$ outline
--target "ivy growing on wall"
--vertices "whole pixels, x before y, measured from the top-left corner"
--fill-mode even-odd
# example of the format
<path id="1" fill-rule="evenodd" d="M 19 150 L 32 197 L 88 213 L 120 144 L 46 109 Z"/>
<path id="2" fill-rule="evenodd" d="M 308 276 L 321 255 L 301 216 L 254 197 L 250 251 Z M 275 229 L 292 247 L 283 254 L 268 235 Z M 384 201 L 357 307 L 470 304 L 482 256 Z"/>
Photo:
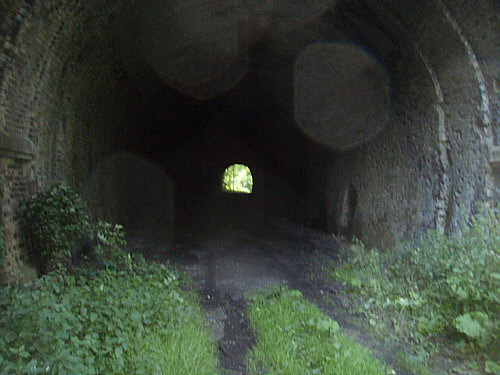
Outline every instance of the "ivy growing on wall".
<path id="1" fill-rule="evenodd" d="M 64 184 L 56 184 L 46 191 L 34 195 L 25 203 L 25 210 L 31 241 L 33 254 L 43 272 L 58 271 L 65 271 L 73 262 L 80 261 L 87 256 L 93 256 L 97 262 L 106 267 L 122 266 L 127 262 L 126 255 L 122 250 L 126 244 L 124 231 L 122 226 L 117 224 L 111 224 L 101 220 L 96 223 L 92 222 L 84 207 L 81 197 L 70 187 Z"/>
<path id="2" fill-rule="evenodd" d="M 38 259 L 43 270 L 46 271 L 63 268 L 68 264 L 75 248 L 83 241 L 90 231 L 90 220 L 84 209 L 82 200 L 75 191 L 63 184 L 58 184 L 53 186 L 48 190 L 35 195 L 26 202 L 26 215 L 34 253 Z"/>

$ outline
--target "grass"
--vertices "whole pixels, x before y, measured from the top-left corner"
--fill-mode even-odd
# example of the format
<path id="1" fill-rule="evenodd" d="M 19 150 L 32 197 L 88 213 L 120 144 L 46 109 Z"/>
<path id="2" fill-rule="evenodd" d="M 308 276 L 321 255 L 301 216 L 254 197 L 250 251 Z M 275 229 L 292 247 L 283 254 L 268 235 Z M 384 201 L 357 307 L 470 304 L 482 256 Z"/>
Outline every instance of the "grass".
<path id="1" fill-rule="evenodd" d="M 144 337 L 136 347 L 137 357 L 142 359 L 136 362 L 127 370 L 132 374 L 143 374 L 148 375 L 152 374 L 207 375 L 213 375 L 218 373 L 217 367 L 218 365 L 213 344 L 203 324 L 202 318 L 199 316 L 195 319 L 190 319 L 178 329 L 171 327 L 161 331 L 154 335 L 148 337 Z"/>
<path id="2" fill-rule="evenodd" d="M 433 375 L 433 373 L 426 363 L 426 359 L 421 357 L 425 357 L 429 354 L 422 350 L 417 353 L 408 353 L 403 350 L 401 350 L 396 357 L 395 362 L 399 367 L 405 369 L 409 371 L 415 375 Z"/>
<path id="3" fill-rule="evenodd" d="M 256 343 L 248 356 L 248 366 L 250 374 L 297 375 L 329 374 L 342 375 L 370 375 L 391 374 L 393 370 L 387 368 L 378 360 L 373 357 L 368 349 L 361 346 L 341 332 L 338 323 L 322 313 L 318 307 L 304 299 L 300 291 L 278 288 L 270 292 L 249 298 L 249 317 L 250 323 L 256 335 Z"/>
<path id="4" fill-rule="evenodd" d="M 215 346 L 204 326 L 204 322 L 197 297 L 192 292 L 184 290 L 182 280 L 172 268 L 162 265 L 143 265 L 135 270 L 117 270 L 107 269 L 99 271 L 79 270 L 72 274 L 46 276 L 27 286 L 13 286 L 0 289 L 0 374 L 77 374 L 81 375 L 94 374 L 201 375 L 213 375 L 219 373 Z"/>
<path id="5" fill-rule="evenodd" d="M 408 347 L 410 353 L 401 355 L 398 362 L 404 367 L 419 367 L 424 369 L 428 365 L 432 366 L 432 358 L 440 355 L 458 363 L 463 361 L 470 362 L 468 371 L 490 374 L 500 373 L 500 321 L 498 313 L 500 309 L 500 217 L 491 210 L 484 208 L 471 218 L 469 224 L 459 235 L 448 237 L 432 231 L 415 243 L 402 243 L 390 250 L 366 249 L 358 240 L 349 248 L 344 250 L 340 262 L 332 266 L 329 272 L 330 276 L 344 283 L 358 300 L 358 312 L 363 313 L 371 326 L 383 336 Z"/>

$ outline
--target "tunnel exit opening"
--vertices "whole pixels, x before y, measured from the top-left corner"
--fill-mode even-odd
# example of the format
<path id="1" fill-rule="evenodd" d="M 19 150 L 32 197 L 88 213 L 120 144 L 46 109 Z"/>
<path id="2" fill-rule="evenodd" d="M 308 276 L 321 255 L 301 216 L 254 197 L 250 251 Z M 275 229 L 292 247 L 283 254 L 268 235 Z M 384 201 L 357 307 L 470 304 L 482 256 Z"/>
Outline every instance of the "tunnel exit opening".
<path id="1" fill-rule="evenodd" d="M 233 164 L 225 169 L 222 180 L 222 191 L 229 193 L 252 194 L 253 188 L 253 179 L 252 174 L 249 167 L 243 164 Z"/>

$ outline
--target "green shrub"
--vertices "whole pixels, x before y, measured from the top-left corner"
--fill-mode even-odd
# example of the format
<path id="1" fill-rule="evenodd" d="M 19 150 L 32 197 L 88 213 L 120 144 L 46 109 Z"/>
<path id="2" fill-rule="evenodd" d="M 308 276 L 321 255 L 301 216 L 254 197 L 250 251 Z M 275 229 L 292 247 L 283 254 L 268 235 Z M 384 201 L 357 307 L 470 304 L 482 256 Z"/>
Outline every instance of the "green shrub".
<path id="1" fill-rule="evenodd" d="M 0 374 L 77 374 L 81 375 L 94 374 L 173 374 L 186 375 L 190 374 L 211 375 L 217 373 L 217 362 L 214 348 L 204 327 L 198 302 L 192 294 L 183 290 L 177 273 L 163 265 L 143 266 L 135 272 L 106 269 L 96 273 L 61 274 L 44 276 L 29 286 L 0 288 Z M 191 343 L 185 340 L 199 340 Z M 167 364 L 164 368 L 157 365 Z"/>
<path id="2" fill-rule="evenodd" d="M 122 250 L 126 244 L 125 233 L 122 225 L 116 224 L 111 224 L 104 221 L 100 220 L 93 226 L 94 236 L 96 240 L 96 244 L 93 248 L 93 256 L 102 261 L 106 267 L 127 268 L 131 266 L 130 257 Z"/>
<path id="3" fill-rule="evenodd" d="M 379 308 L 401 312 L 413 323 L 418 334 L 427 335 L 449 333 L 459 342 L 465 339 L 468 346 L 487 352 L 492 348 L 499 348 L 500 332 L 500 229 L 500 217 L 487 208 L 483 208 L 479 213 L 471 218 L 470 225 L 455 237 L 448 237 L 433 231 L 428 233 L 417 245 L 409 243 L 401 244 L 388 251 L 368 250 L 358 241 L 342 255 L 341 265 L 333 271 L 334 276 L 350 285 L 353 289 L 372 299 Z"/>
<path id="4" fill-rule="evenodd" d="M 35 257 L 44 272 L 57 270 L 65 271 L 71 263 L 73 258 L 81 260 L 91 260 L 104 266 L 119 269 L 130 268 L 130 257 L 122 250 L 126 244 L 123 226 L 100 220 L 95 223 L 91 222 L 90 217 L 86 214 L 82 200 L 78 194 L 71 188 L 62 184 L 56 184 L 47 191 L 37 194 L 29 199 L 26 204 L 25 210 Z M 80 252 L 84 246 L 88 248 L 82 259 Z"/>
<path id="5" fill-rule="evenodd" d="M 25 203 L 25 211 L 35 257 L 39 260 L 41 267 L 46 271 L 65 268 L 68 264 L 73 254 L 88 237 L 91 232 L 90 217 L 85 213 L 82 200 L 74 190 L 63 184 L 56 184 L 46 191 L 36 194 Z"/>

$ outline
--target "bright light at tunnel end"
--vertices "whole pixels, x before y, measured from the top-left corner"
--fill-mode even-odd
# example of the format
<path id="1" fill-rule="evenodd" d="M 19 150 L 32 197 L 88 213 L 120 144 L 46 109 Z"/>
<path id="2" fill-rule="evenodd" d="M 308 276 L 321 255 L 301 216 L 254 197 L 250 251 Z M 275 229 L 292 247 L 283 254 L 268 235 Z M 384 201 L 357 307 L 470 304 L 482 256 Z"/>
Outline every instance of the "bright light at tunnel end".
<path id="1" fill-rule="evenodd" d="M 253 180 L 251 172 L 248 166 L 241 164 L 233 164 L 225 169 L 222 180 L 222 191 L 230 193 L 252 194 L 253 188 Z"/>

